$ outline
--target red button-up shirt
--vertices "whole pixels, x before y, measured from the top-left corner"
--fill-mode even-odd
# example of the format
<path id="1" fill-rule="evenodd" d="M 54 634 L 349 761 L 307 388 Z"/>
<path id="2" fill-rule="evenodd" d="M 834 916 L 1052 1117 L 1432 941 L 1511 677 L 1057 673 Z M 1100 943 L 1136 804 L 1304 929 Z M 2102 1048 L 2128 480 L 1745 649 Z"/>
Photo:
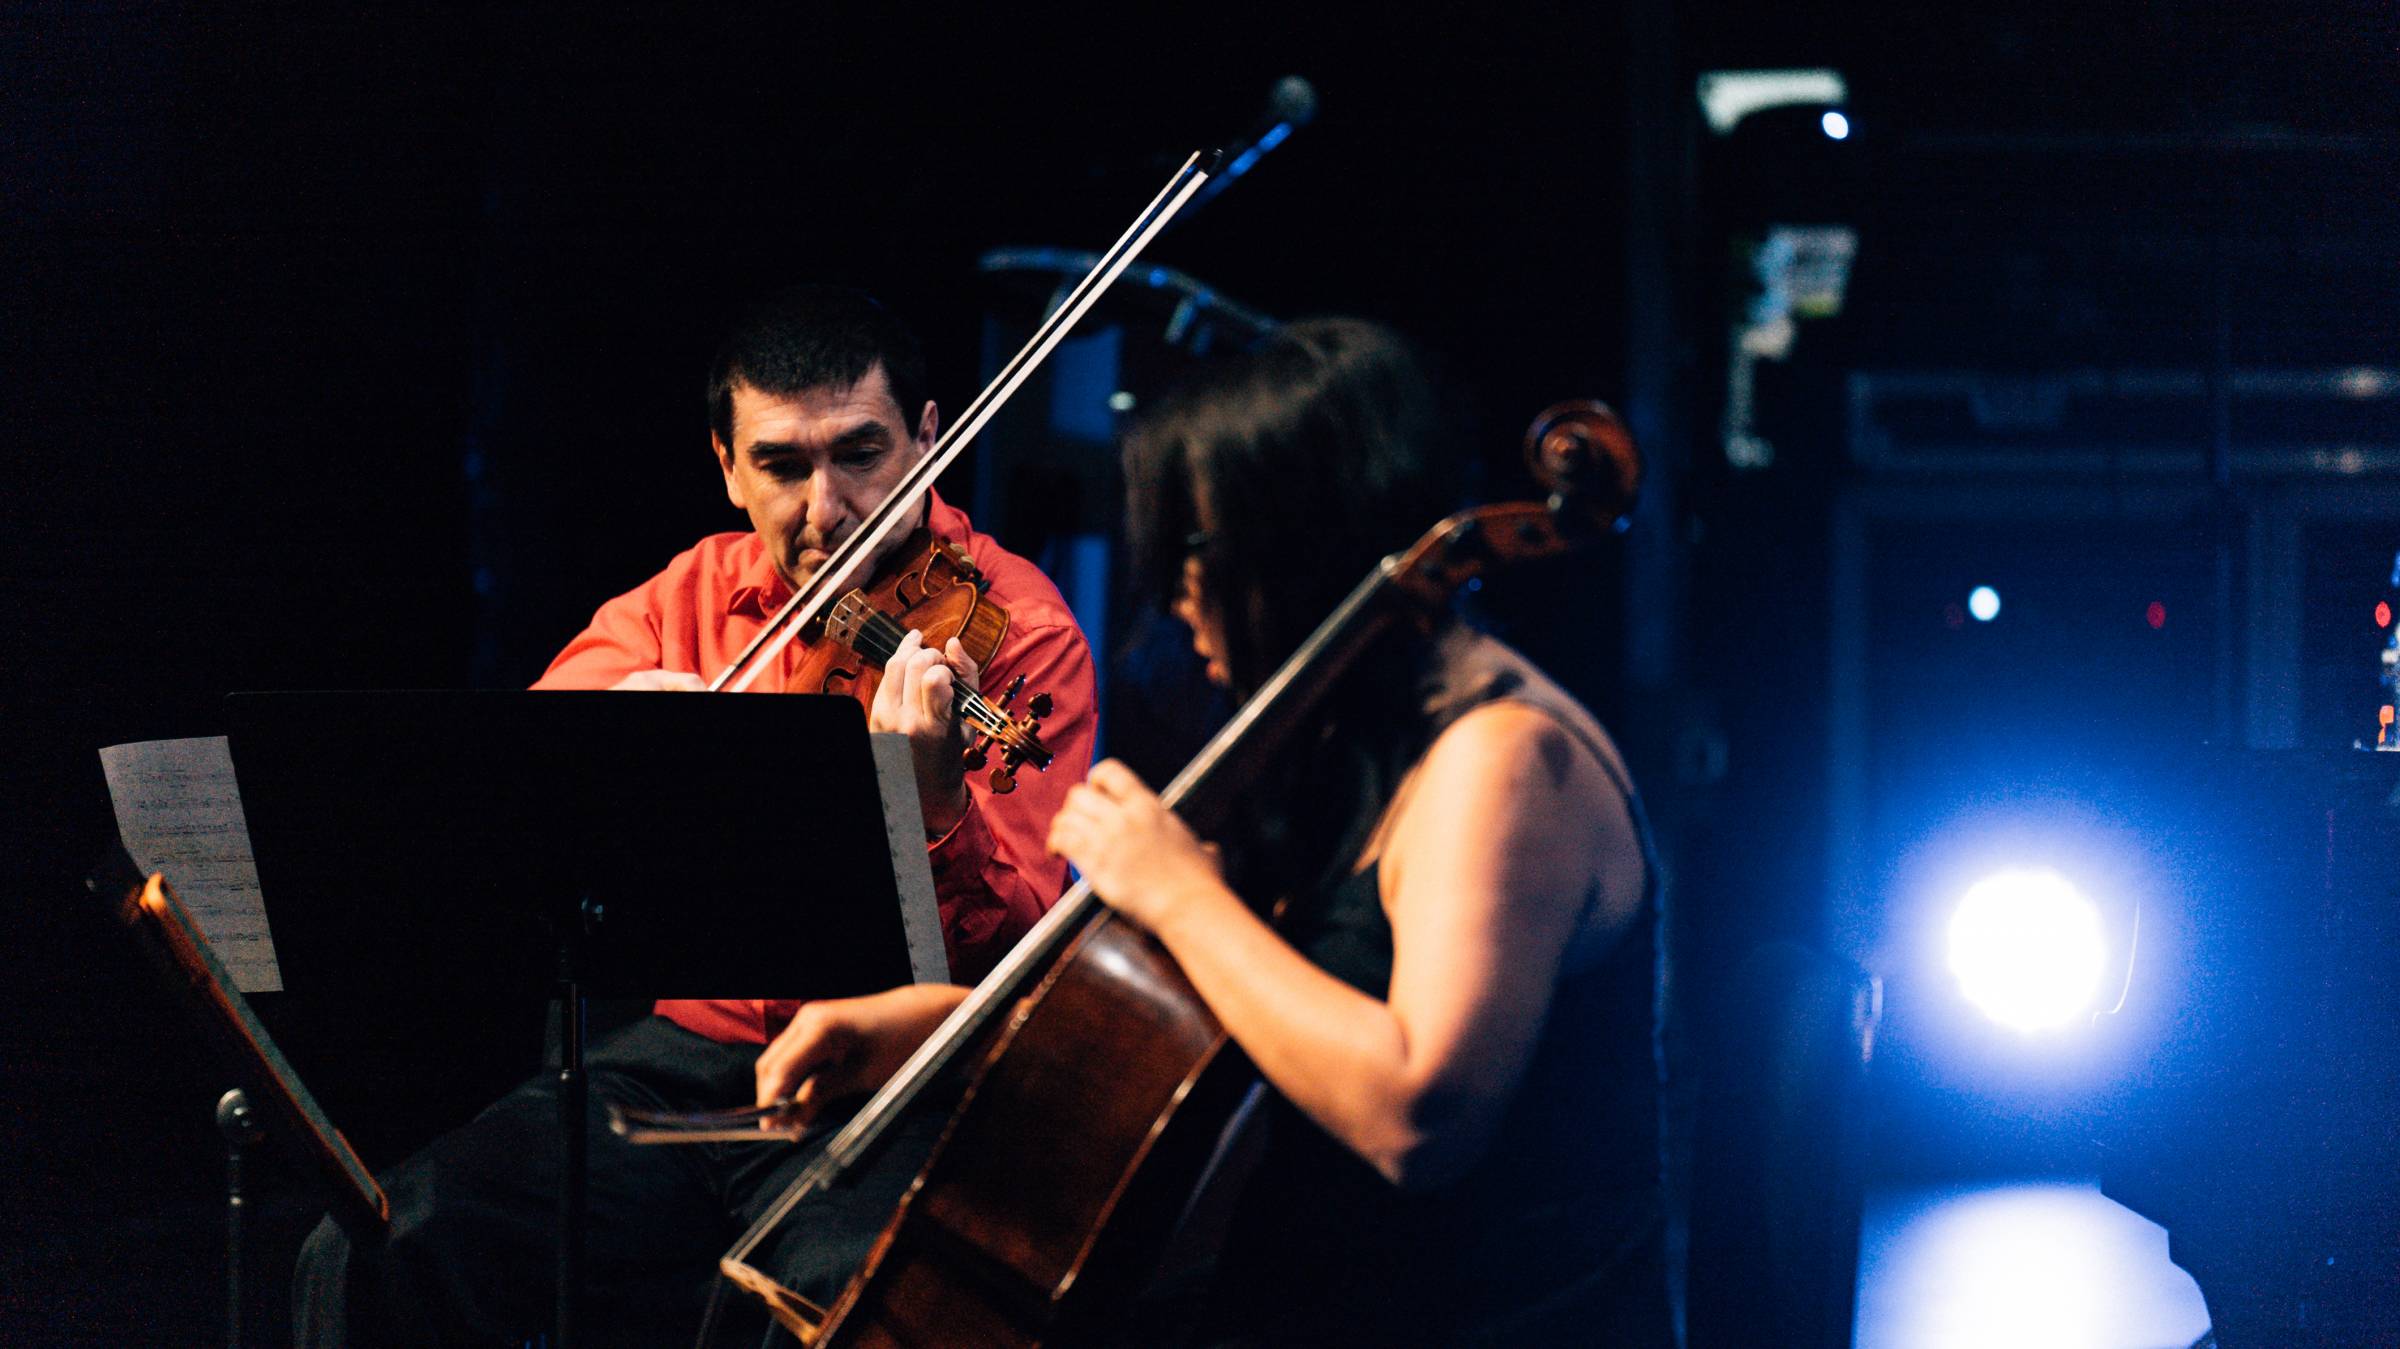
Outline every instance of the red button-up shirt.
<path id="1" fill-rule="evenodd" d="M 928 521 L 936 536 L 964 545 L 989 582 L 989 597 L 1009 613 L 1008 630 L 978 684 L 996 692 L 1024 674 L 1027 694 L 1049 692 L 1054 703 L 1041 735 L 1055 757 L 1048 772 L 1022 771 L 1012 794 L 993 795 L 982 774 L 968 774 L 970 805 L 958 824 L 928 847 L 952 977 L 971 982 L 987 971 L 1063 892 L 1067 865 L 1044 848 L 1048 826 L 1069 788 L 1084 778 L 1093 752 L 1096 696 L 1092 662 L 1085 639 L 1058 591 L 1038 569 L 973 529 L 964 513 L 933 497 Z M 726 533 L 704 539 L 643 585 L 606 603 L 535 684 L 536 689 L 606 689 L 637 670 L 666 670 L 712 677 L 733 660 L 791 594 L 756 533 Z M 664 1000 L 657 1012 L 714 1040 L 765 1043 L 788 1024 L 799 1003 L 785 1000 Z M 795 642 L 750 686 L 753 692 L 780 692 L 800 661 L 802 643 Z"/>

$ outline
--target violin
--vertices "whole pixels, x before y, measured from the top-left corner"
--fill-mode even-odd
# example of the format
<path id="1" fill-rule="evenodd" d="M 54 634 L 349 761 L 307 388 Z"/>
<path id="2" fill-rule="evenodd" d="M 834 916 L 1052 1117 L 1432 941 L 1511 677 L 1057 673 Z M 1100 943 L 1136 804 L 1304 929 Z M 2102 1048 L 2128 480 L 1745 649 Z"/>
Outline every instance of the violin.
<path id="1" fill-rule="evenodd" d="M 852 589 L 836 601 L 821 624 L 821 639 L 811 645 L 788 685 L 792 690 L 872 697 L 887 662 L 911 629 L 920 632 L 926 645 L 939 651 L 954 637 L 979 668 L 989 664 L 1008 628 L 1008 612 L 987 597 L 988 582 L 965 549 L 919 528 L 900 548 L 901 561 L 868 587 Z M 955 706 L 974 738 L 961 755 L 968 771 L 983 769 L 996 746 L 1001 762 L 991 768 L 988 781 L 995 793 L 1013 792 L 1017 771 L 1029 762 L 1039 771 L 1048 769 L 1053 754 L 1039 740 L 1040 721 L 1051 713 L 1052 699 L 1038 692 L 1028 702 L 1028 716 L 1012 717 L 1009 710 L 1026 683 L 1020 674 L 995 704 L 971 689 L 961 688 Z"/>
<path id="2" fill-rule="evenodd" d="M 1016 945 L 719 1263 L 724 1275 L 763 1302 L 780 1324 L 819 1349 L 856 1345 L 947 1343 L 1028 1346 L 1099 1339 L 1146 1283 L 1216 1172 L 1261 1091 L 1255 1074 L 1163 945 L 1079 883 Z M 1546 409 L 1525 434 L 1526 459 L 1550 491 L 1546 502 L 1506 502 L 1453 514 L 1372 571 L 1159 795 L 1203 837 L 1218 831 L 1347 671 L 1395 624 L 1426 623 L 1459 587 L 1499 566 L 1562 554 L 1624 523 L 1643 474 L 1625 424 L 1602 403 L 1578 400 Z M 948 1065 L 989 1042 L 971 1090 L 860 1272 L 832 1308 L 817 1309 L 747 1262 L 801 1200 L 859 1161 Z"/>

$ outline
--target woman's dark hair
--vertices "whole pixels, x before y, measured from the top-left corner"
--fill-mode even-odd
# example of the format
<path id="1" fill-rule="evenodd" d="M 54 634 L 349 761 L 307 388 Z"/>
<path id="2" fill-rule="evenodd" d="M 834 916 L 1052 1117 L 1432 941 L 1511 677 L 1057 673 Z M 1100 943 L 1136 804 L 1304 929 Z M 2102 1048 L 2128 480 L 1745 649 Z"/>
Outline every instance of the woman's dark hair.
<path id="1" fill-rule="evenodd" d="M 880 364 L 901 416 L 903 434 L 914 430 L 927 397 L 927 378 L 921 348 L 912 331 L 880 303 L 861 291 L 808 283 L 773 293 L 749 305 L 733 324 L 709 370 L 706 397 L 711 431 L 729 451 L 733 445 L 733 390 L 745 385 L 777 397 L 792 397 L 820 388 L 847 389 Z"/>
<path id="2" fill-rule="evenodd" d="M 1420 360 L 1397 333 L 1354 319 L 1319 319 L 1286 324 L 1260 345 L 1212 367 L 1167 399 L 1128 433 L 1124 450 L 1129 544 L 1135 577 L 1163 597 L 1176 593 L 1187 551 L 1198 553 L 1207 596 L 1222 609 L 1232 682 L 1244 694 L 1257 688 L 1383 556 L 1410 543 L 1457 503 L 1453 432 Z"/>

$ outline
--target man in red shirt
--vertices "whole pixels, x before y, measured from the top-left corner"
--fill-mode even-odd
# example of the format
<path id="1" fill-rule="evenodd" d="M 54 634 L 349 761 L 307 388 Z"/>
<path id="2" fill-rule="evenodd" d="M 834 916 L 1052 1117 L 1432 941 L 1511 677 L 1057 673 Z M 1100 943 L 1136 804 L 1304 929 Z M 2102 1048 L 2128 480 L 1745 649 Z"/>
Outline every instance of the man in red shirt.
<path id="1" fill-rule="evenodd" d="M 768 300 L 735 329 L 712 370 L 708 393 L 713 448 L 728 497 L 753 529 L 704 538 L 643 585 L 607 602 L 534 687 L 694 692 L 731 661 L 931 447 L 940 426 L 913 336 L 869 297 L 814 286 Z M 1064 890 L 1065 863 L 1045 850 L 1046 829 L 1066 791 L 1083 778 L 1093 747 L 1095 696 L 1090 651 L 1055 586 L 936 497 L 917 507 L 917 523 L 969 553 L 1010 622 L 988 668 L 979 670 L 955 641 L 933 651 L 912 634 L 891 659 L 867 707 L 870 729 L 908 736 L 953 979 L 978 979 Z M 308 1241 L 295 1284 L 295 1337 L 303 1344 L 492 1342 L 524 1338 L 545 1329 L 552 1306 L 558 1168 L 555 1082 L 534 1079 L 382 1179 L 394 1205 L 389 1237 L 356 1247 L 328 1220 Z M 689 1340 L 713 1281 L 715 1260 L 781 1191 L 814 1150 L 773 1142 L 634 1148 L 597 1127 L 590 1132 L 587 1334 L 592 1343 L 648 1344 Z M 588 1056 L 593 1097 L 656 1109 L 718 1108 L 749 1102 L 759 1051 L 793 1022 L 798 1002 L 670 999 L 649 1019 L 601 1041 Z M 826 1301 L 860 1259 L 931 1142 L 929 1123 L 854 1182 L 809 1203 L 784 1224 L 763 1262 L 800 1293 Z M 1000 689 L 1019 676 L 1054 702 L 1041 734 L 1055 761 L 1000 795 L 960 763 L 965 736 L 953 709 L 959 684 Z M 750 687 L 781 692 L 805 653 L 794 642 Z M 908 538 L 902 527 L 845 581 L 858 584 Z"/>

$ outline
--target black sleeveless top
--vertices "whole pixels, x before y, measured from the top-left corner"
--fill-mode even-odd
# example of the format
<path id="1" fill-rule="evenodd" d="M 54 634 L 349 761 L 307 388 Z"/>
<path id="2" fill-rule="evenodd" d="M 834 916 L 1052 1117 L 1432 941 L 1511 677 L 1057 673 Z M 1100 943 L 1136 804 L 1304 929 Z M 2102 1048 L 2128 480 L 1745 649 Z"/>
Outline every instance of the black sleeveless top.
<path id="1" fill-rule="evenodd" d="M 1465 1177 L 1429 1193 L 1402 1192 L 1279 1096 L 1271 1096 L 1266 1152 L 1239 1203 L 1202 1324 L 1204 1342 L 1257 1345 L 1456 1344 L 1669 1346 L 1654 1024 L 1657 895 L 1647 836 L 1617 756 L 1572 700 L 1504 645 L 1462 631 L 1437 646 L 1419 689 L 1420 723 L 1402 739 L 1410 763 L 1444 726 L 1475 706 L 1504 697 L 1541 708 L 1588 745 L 1622 792 L 1646 865 L 1641 913 L 1610 945 L 1594 950 L 1572 940 L 1528 1069 L 1482 1159 Z M 1286 938 L 1320 967 L 1376 998 L 1386 997 L 1393 961 L 1392 933 L 1379 897 L 1376 869 L 1348 870 L 1390 797 L 1386 790 L 1361 801 L 1336 875 L 1290 902 L 1279 925 Z"/>

